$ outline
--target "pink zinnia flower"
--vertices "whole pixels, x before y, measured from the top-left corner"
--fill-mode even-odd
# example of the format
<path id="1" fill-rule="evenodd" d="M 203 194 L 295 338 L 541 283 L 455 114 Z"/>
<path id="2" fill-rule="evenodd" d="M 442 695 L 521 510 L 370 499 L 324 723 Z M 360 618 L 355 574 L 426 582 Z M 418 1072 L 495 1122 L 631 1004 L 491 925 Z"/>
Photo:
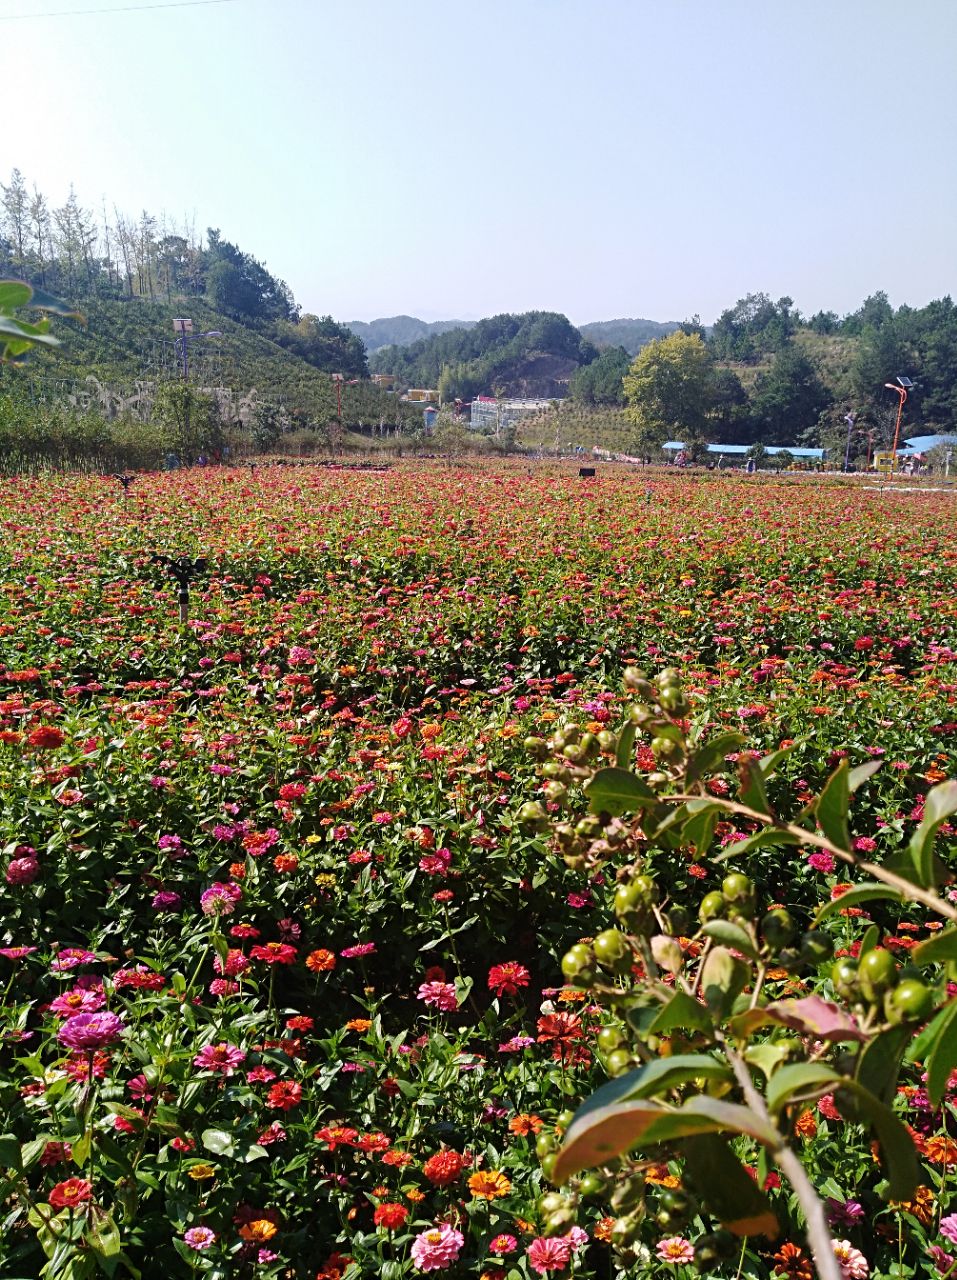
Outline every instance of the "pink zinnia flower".
<path id="1" fill-rule="evenodd" d="M 952 1214 L 942 1218 L 939 1224 L 939 1233 L 951 1243 L 957 1244 L 957 1214 Z"/>
<path id="2" fill-rule="evenodd" d="M 376 947 L 374 943 L 359 943 L 344 949 L 339 953 L 342 958 L 356 958 L 365 956 L 376 952 Z"/>
<path id="3" fill-rule="evenodd" d="M 76 1051 L 86 1051 L 103 1049 L 117 1040 L 124 1027 L 122 1020 L 114 1014 L 107 1012 L 94 1012 L 92 1013 L 80 1013 L 68 1019 L 59 1030 L 57 1037 L 58 1041 L 67 1048 Z"/>
<path id="4" fill-rule="evenodd" d="M 840 1264 L 842 1273 L 842 1280 L 866 1280 L 869 1275 L 869 1265 L 864 1255 L 846 1240 L 832 1241 L 835 1255 Z"/>
<path id="5" fill-rule="evenodd" d="M 215 1071 L 228 1076 L 232 1075 L 235 1069 L 245 1060 L 246 1054 L 237 1047 L 227 1043 L 221 1043 L 217 1045 L 208 1045 L 203 1047 L 193 1060 L 193 1064 L 201 1069 Z"/>
<path id="6" fill-rule="evenodd" d="M 809 867 L 824 874 L 831 874 L 834 870 L 836 865 L 833 856 L 825 852 L 817 852 L 809 855 L 806 860 Z"/>
<path id="7" fill-rule="evenodd" d="M 416 995 L 428 1006 L 447 1012 L 455 1011 L 458 1007 L 458 1002 L 453 984 L 435 981 L 421 984 Z"/>
<path id="8" fill-rule="evenodd" d="M 34 857 L 14 858 L 8 865 L 6 872 L 6 882 L 13 886 L 26 886 L 32 884 L 40 873 L 40 862 Z"/>
<path id="9" fill-rule="evenodd" d="M 518 1243 L 516 1238 L 512 1235 L 503 1233 L 496 1236 L 491 1242 L 489 1246 L 490 1252 L 502 1256 L 512 1253 L 518 1248 Z"/>
<path id="10" fill-rule="evenodd" d="M 542 1275 L 552 1271 L 564 1270 L 571 1257 L 572 1247 L 569 1241 L 563 1237 L 538 1237 L 533 1240 L 527 1250 L 529 1265 L 537 1272 Z"/>
<path id="11" fill-rule="evenodd" d="M 183 1239 L 190 1248 L 196 1251 L 203 1251 L 209 1248 L 216 1240 L 216 1234 L 210 1228 L 199 1226 L 187 1230 L 184 1234 Z"/>
<path id="12" fill-rule="evenodd" d="M 63 1017 L 68 1018 L 74 1017 L 82 1013 L 94 1013 L 101 1009 L 105 1003 L 105 997 L 101 990 L 85 990 L 81 988 L 75 988 L 53 1000 L 50 1005 L 51 1011 Z"/>
<path id="13" fill-rule="evenodd" d="M 418 1235 L 412 1243 L 411 1254 L 416 1267 L 420 1271 L 442 1270 L 452 1265 L 458 1258 L 464 1243 L 464 1236 L 445 1222 Z"/>
<path id="14" fill-rule="evenodd" d="M 690 1263 L 694 1261 L 694 1248 L 688 1240 L 679 1236 L 662 1239 L 659 1243 L 656 1250 L 657 1255 L 660 1260 L 674 1265 Z"/>
<path id="15" fill-rule="evenodd" d="M 237 884 L 216 882 L 201 895 L 200 902 L 203 913 L 208 916 L 232 914 L 243 893 Z"/>

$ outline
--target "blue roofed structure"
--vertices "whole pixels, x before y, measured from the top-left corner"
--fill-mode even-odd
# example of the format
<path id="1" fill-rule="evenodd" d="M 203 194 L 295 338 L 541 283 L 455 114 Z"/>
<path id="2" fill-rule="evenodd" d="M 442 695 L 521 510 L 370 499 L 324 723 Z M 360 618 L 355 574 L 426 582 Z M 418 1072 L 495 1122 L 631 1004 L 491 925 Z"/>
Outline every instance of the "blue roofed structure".
<path id="1" fill-rule="evenodd" d="M 793 458 L 820 461 L 824 459 L 826 450 L 822 448 L 811 448 L 792 446 L 764 446 L 765 454 L 774 455 L 784 452 L 790 454 Z M 742 444 L 710 444 L 706 446 L 708 453 L 715 456 L 746 456 L 754 446 Z M 667 441 L 661 447 L 668 452 L 679 452 L 685 448 L 685 443 L 678 441 Z"/>
<path id="2" fill-rule="evenodd" d="M 905 447 L 897 450 L 898 455 L 904 457 L 911 457 L 926 453 L 939 446 L 944 445 L 957 446 L 957 435 L 951 434 L 932 434 L 905 439 Z"/>

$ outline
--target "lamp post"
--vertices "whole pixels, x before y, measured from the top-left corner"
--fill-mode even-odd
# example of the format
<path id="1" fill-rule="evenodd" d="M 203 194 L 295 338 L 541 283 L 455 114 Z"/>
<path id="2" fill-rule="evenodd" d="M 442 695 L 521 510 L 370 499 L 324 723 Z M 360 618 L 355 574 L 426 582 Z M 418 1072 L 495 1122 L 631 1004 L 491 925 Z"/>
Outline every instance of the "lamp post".
<path id="1" fill-rule="evenodd" d="M 340 428 L 342 425 L 342 387 L 344 383 L 351 386 L 358 384 L 359 379 L 346 380 L 342 373 L 331 374 L 332 380 L 336 383 L 337 399 L 337 416 Z"/>
<path id="2" fill-rule="evenodd" d="M 844 466 L 844 472 L 847 473 L 849 469 L 849 463 L 852 435 L 857 415 L 853 412 L 849 412 L 845 417 L 844 421 L 846 422 L 848 427 Z"/>
<path id="3" fill-rule="evenodd" d="M 908 392 L 914 385 L 910 378 L 898 376 L 896 382 L 884 384 L 885 388 L 892 390 L 899 396 L 899 402 L 892 450 L 893 454 L 893 471 L 897 472 L 897 448 L 904 404 L 908 396 Z"/>
<path id="4" fill-rule="evenodd" d="M 175 341 L 176 347 L 181 345 L 182 367 L 183 381 L 188 381 L 188 343 L 201 338 L 222 337 L 221 331 L 214 330 L 193 334 L 192 329 L 194 324 L 190 318 L 174 318 L 173 323 L 174 332 L 178 335 Z"/>

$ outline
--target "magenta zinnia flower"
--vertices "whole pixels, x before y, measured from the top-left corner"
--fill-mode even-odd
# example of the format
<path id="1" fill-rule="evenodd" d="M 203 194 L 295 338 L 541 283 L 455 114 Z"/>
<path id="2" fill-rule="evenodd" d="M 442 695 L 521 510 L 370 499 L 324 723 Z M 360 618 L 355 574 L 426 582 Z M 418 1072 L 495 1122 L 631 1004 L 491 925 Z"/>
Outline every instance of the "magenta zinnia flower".
<path id="1" fill-rule="evenodd" d="M 116 1041 L 124 1028 L 122 1020 L 115 1014 L 108 1012 L 95 1012 L 91 1013 L 80 1013 L 68 1019 L 58 1031 L 57 1039 L 64 1047 L 77 1051 L 89 1051 L 102 1049 Z"/>
<path id="2" fill-rule="evenodd" d="M 412 1258 L 419 1271 L 431 1271 L 444 1269 L 452 1265 L 457 1259 L 464 1244 L 464 1236 L 445 1222 L 418 1235 L 413 1242 L 411 1249 Z"/>
<path id="3" fill-rule="evenodd" d="M 228 1076 L 232 1075 L 235 1069 L 245 1060 L 246 1054 L 237 1047 L 227 1043 L 221 1043 L 217 1045 L 208 1045 L 203 1047 L 193 1060 L 194 1065 L 204 1070 L 216 1071 Z"/>

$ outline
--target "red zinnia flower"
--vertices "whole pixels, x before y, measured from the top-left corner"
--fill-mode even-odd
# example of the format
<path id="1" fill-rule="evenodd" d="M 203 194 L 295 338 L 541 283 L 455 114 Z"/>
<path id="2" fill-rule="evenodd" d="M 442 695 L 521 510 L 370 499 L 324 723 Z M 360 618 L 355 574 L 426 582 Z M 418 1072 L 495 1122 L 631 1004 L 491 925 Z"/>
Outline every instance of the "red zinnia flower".
<path id="1" fill-rule="evenodd" d="M 519 987 L 527 987 L 531 978 L 530 974 L 523 964 L 519 964 L 516 960 L 506 960 L 505 964 L 493 964 L 488 973 L 488 985 L 489 991 L 494 991 L 497 996 L 513 996 L 518 994 Z"/>
<path id="2" fill-rule="evenodd" d="M 388 1230 L 396 1230 L 402 1228 L 408 1217 L 408 1210 L 401 1204 L 390 1202 L 381 1203 L 375 1210 L 373 1217 L 374 1225 L 384 1227 Z"/>
<path id="3" fill-rule="evenodd" d="M 56 1185 L 51 1191 L 48 1199 L 51 1206 L 58 1209 L 65 1208 L 72 1208 L 79 1204 L 89 1201 L 92 1195 L 92 1183 L 79 1178 L 73 1177 Z"/>
<path id="4" fill-rule="evenodd" d="M 358 1135 L 355 1129 L 343 1126 L 325 1126 L 314 1134 L 315 1139 L 326 1143 L 330 1151 L 335 1151 L 338 1146 L 354 1146 Z"/>
<path id="5" fill-rule="evenodd" d="M 267 1105 L 275 1109 L 289 1110 L 298 1105 L 302 1097 L 302 1088 L 300 1084 L 294 1081 L 281 1081 L 271 1086 L 267 1098 Z"/>
<path id="6" fill-rule="evenodd" d="M 423 1175 L 436 1186 L 446 1186 L 457 1180 L 467 1162 L 461 1154 L 453 1150 L 442 1150 L 428 1159 L 423 1166 Z"/>
<path id="7" fill-rule="evenodd" d="M 39 726 L 29 734 L 27 741 L 29 746 L 42 749 L 54 749 L 60 747 L 65 740 L 65 734 L 60 730 L 51 726 Z"/>

